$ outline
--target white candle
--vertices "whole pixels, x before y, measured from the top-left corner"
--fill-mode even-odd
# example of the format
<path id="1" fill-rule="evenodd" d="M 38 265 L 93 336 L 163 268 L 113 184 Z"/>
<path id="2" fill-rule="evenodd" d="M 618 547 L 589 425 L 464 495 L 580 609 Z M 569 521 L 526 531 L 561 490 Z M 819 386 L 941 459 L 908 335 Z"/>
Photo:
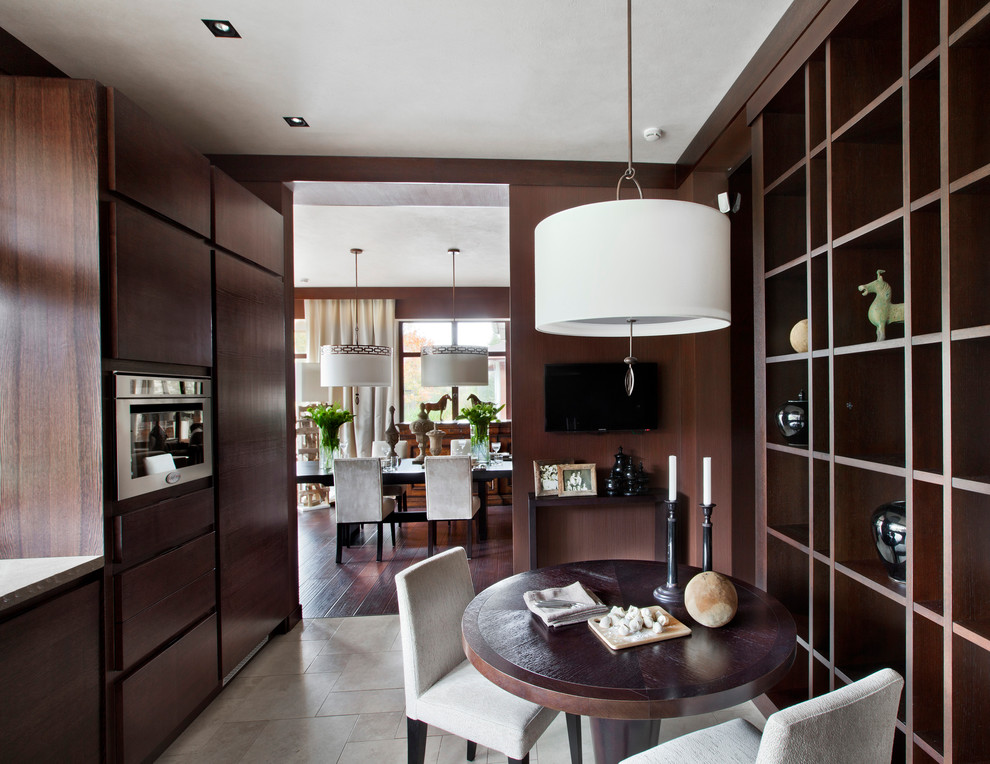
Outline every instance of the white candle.
<path id="1" fill-rule="evenodd" d="M 669 477 L 668 500 L 673 502 L 676 501 L 676 455 L 669 455 Z"/>
<path id="2" fill-rule="evenodd" d="M 702 503 L 707 505 L 712 503 L 711 496 L 711 457 L 703 457 L 703 494 Z"/>

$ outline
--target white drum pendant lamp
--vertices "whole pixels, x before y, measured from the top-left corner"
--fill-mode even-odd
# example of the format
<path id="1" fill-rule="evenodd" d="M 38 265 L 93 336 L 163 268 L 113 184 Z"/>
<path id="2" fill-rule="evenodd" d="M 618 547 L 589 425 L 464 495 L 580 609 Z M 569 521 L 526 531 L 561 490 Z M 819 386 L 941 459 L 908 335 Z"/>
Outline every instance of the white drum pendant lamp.
<path id="1" fill-rule="evenodd" d="M 421 384 L 425 387 L 486 386 L 488 382 L 488 349 L 484 346 L 458 345 L 437 345 L 424 347 L 421 352 Z M 452 260 L 452 319 L 456 321 L 456 304 L 455 300 L 456 278 L 455 259 L 460 249 L 452 248 L 448 250 Z"/>
<path id="2" fill-rule="evenodd" d="M 663 335 L 702 332 L 723 328 L 730 324 L 730 226 L 728 218 L 713 207 L 684 201 L 644 199 L 632 165 L 632 103 L 631 0 L 627 0 L 628 166 L 617 185 L 616 200 L 563 210 L 543 220 L 535 230 L 535 321 L 537 330 L 548 333 L 579 336 L 624 337 L 634 329 L 637 335 Z M 640 199 L 618 199 L 623 179 L 633 182 L 639 191 Z"/>
<path id="3" fill-rule="evenodd" d="M 392 349 L 386 346 L 354 344 L 341 344 L 320 346 L 320 373 L 321 385 L 325 387 L 390 387 L 392 383 Z M 358 249 L 351 249 L 355 262 L 355 268 L 354 335 L 358 337 L 357 314 L 357 297 L 358 275 L 357 256 L 364 250 Z"/>

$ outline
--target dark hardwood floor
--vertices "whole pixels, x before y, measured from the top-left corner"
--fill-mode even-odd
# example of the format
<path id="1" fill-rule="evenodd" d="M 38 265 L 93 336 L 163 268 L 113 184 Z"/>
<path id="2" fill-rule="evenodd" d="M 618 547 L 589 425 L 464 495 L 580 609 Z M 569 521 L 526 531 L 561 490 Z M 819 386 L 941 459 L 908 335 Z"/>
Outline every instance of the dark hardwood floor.
<path id="1" fill-rule="evenodd" d="M 427 523 L 412 523 L 397 530 L 394 548 L 387 525 L 384 531 L 382 563 L 376 561 L 377 531 L 373 525 L 367 525 L 351 546 L 344 548 L 342 565 L 335 564 L 336 527 L 333 509 L 324 507 L 302 511 L 298 514 L 299 542 L 300 600 L 304 618 L 394 614 L 398 612 L 394 581 L 397 572 L 426 557 Z M 472 558 L 469 562 L 475 588 L 477 592 L 512 574 L 511 504 L 488 506 L 488 541 L 478 543 L 476 528 Z M 447 523 L 437 523 L 437 551 L 465 543 L 465 523 L 461 521 L 452 524 L 452 539 L 448 537 Z"/>

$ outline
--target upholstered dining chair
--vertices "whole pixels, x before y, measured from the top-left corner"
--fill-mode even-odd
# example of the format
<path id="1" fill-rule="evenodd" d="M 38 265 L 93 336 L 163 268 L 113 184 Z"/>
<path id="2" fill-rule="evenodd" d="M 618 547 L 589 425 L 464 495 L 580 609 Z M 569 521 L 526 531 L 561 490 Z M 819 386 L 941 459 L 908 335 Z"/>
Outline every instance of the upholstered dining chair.
<path id="1" fill-rule="evenodd" d="M 530 750 L 558 713 L 525 700 L 502 689 L 480 674 L 466 658 L 461 643 L 461 617 L 474 595 L 471 576 L 464 550 L 458 546 L 415 564 L 396 574 L 408 733 L 408 764 L 423 764 L 429 725 L 467 740 L 467 760 L 473 761 L 477 743 L 504 754 L 510 762 L 528 762 Z"/>
<path id="2" fill-rule="evenodd" d="M 471 476 L 471 458 L 467 456 L 430 456 L 425 458 L 426 513 L 428 522 L 428 558 L 433 555 L 436 537 L 436 521 L 467 520 L 466 547 L 468 560 L 472 558 L 472 533 L 473 519 L 480 508 L 480 500 L 473 492 L 473 484 Z"/>
<path id="3" fill-rule="evenodd" d="M 334 460 L 334 480 L 336 496 L 336 563 L 341 564 L 344 542 L 352 524 L 374 523 L 377 527 L 377 560 L 382 561 L 383 531 L 383 522 L 394 512 L 396 505 L 395 499 L 382 494 L 381 459 L 370 457 L 338 458 Z M 394 546 L 394 522 L 392 522 L 392 541 Z"/>
<path id="4" fill-rule="evenodd" d="M 747 721 L 738 719 L 685 735 L 626 759 L 619 764 L 656 764 L 674 762 L 695 762 L 699 764 L 800 764 L 807 761 L 816 764 L 888 764 L 891 759 L 896 717 L 903 680 L 893 669 L 883 669 L 873 674 L 832 692 L 778 711 L 770 716 L 762 733 Z"/>

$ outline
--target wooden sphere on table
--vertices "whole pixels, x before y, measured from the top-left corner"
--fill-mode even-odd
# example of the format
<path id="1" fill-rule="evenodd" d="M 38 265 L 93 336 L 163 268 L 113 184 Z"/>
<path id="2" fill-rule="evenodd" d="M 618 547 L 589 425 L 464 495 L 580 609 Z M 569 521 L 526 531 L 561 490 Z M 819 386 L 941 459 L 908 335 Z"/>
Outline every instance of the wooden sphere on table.
<path id="1" fill-rule="evenodd" d="M 808 319 L 802 319 L 793 326 L 790 333 L 790 343 L 793 349 L 797 352 L 807 352 L 809 347 L 808 336 Z"/>
<path id="2" fill-rule="evenodd" d="M 736 613 L 738 604 L 738 597 L 735 587 L 729 579 L 716 572 L 708 571 L 694 576 L 684 589 L 684 603 L 688 612 L 698 623 L 711 628 L 721 627 L 730 621 Z"/>

